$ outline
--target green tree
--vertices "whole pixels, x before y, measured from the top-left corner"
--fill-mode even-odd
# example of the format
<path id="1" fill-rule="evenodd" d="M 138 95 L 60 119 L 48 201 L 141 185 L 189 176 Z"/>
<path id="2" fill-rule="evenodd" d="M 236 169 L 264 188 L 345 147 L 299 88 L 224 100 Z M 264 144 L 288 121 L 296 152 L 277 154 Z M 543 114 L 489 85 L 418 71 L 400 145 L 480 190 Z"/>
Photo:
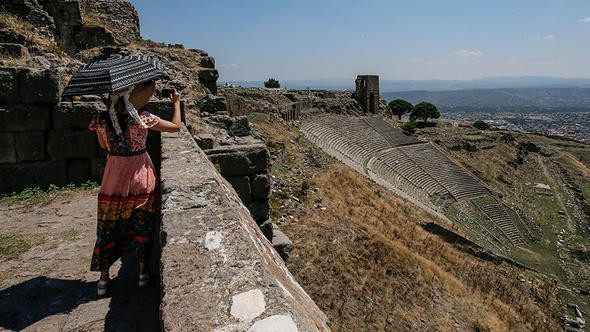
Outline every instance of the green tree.
<path id="1" fill-rule="evenodd" d="M 481 120 L 478 120 L 473 123 L 473 127 L 480 130 L 486 130 L 490 129 L 490 125 L 487 123 Z"/>
<path id="2" fill-rule="evenodd" d="M 268 80 L 264 82 L 264 86 L 267 88 L 280 88 L 280 84 L 279 81 L 273 78 L 269 78 Z"/>
<path id="3" fill-rule="evenodd" d="M 415 105 L 413 110 L 410 115 L 411 118 L 418 119 L 422 119 L 426 123 L 429 118 L 435 119 L 440 117 L 440 113 L 435 105 L 431 103 L 423 101 Z"/>
<path id="4" fill-rule="evenodd" d="M 410 103 L 402 99 L 396 99 L 388 103 L 393 115 L 397 115 L 399 120 L 401 120 L 402 115 L 412 112 L 414 108 L 414 106 Z"/>

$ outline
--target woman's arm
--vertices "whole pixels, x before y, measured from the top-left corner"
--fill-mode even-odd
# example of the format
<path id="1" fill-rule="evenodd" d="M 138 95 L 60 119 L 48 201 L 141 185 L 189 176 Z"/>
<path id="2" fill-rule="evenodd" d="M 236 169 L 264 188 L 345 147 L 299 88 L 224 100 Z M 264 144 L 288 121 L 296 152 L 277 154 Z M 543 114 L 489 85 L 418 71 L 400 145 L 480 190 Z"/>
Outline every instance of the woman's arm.
<path id="1" fill-rule="evenodd" d="M 174 108 L 172 117 L 171 121 L 160 119 L 157 124 L 150 128 L 151 129 L 162 132 L 176 132 L 180 131 L 181 127 L 180 102 L 180 95 L 174 88 L 170 99 L 173 104 L 173 108 Z"/>
<path id="2" fill-rule="evenodd" d="M 103 140 L 102 137 L 98 131 L 96 132 L 99 144 L 103 149 L 107 149 L 106 144 Z"/>

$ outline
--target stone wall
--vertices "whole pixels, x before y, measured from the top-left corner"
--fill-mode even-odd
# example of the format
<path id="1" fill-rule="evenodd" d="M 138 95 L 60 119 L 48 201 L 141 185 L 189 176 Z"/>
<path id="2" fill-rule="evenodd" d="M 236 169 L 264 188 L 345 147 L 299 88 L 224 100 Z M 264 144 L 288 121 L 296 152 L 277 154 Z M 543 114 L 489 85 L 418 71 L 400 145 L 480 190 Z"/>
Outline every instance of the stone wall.
<path id="1" fill-rule="evenodd" d="M 163 296 L 161 306 L 163 329 L 167 331 L 188 331 L 193 330 L 214 331 L 329 331 L 326 317 L 293 278 L 277 253 L 263 235 L 229 183 L 217 173 L 215 169 L 184 127 L 180 133 L 162 133 L 162 167 L 161 172 L 162 194 L 162 222 L 161 237 L 162 241 L 161 270 Z"/>
<path id="2" fill-rule="evenodd" d="M 62 186 L 71 183 L 79 183 L 89 180 L 100 182 L 106 161 L 106 152 L 100 148 L 95 133 L 86 129 L 94 112 L 104 110 L 105 106 L 98 98 L 88 97 L 76 102 L 59 102 L 62 89 L 62 80 L 59 72 L 51 69 L 39 70 L 28 68 L 0 68 L 0 173 L 3 179 L 0 183 L 0 193 L 8 193 L 35 186 L 46 187 L 51 184 Z M 172 108 L 170 102 L 155 101 L 148 104 L 147 110 L 166 119 L 171 119 Z M 148 138 L 148 150 L 157 168 L 159 157 L 159 133 L 151 132 Z M 180 109 L 184 115 L 184 103 Z"/>
<path id="3" fill-rule="evenodd" d="M 212 163 L 218 167 L 221 174 L 232 186 L 237 192 L 239 197 L 251 213 L 254 219 L 258 224 L 262 224 L 268 219 L 269 211 L 270 180 L 268 173 L 270 164 L 269 163 L 270 156 L 265 143 L 261 141 L 257 143 L 246 145 L 236 145 L 222 146 L 204 151 Z"/>

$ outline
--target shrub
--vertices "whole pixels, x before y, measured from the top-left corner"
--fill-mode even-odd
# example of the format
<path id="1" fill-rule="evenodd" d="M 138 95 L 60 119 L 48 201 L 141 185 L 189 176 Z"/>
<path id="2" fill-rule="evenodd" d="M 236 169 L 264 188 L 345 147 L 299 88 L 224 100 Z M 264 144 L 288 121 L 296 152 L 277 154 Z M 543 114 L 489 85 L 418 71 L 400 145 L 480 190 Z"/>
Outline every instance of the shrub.
<path id="1" fill-rule="evenodd" d="M 480 130 L 486 130 L 490 129 L 491 126 L 487 123 L 481 120 L 478 120 L 473 123 L 473 127 Z"/>
<path id="2" fill-rule="evenodd" d="M 414 134 L 416 131 L 417 126 L 416 121 L 415 119 L 409 119 L 411 120 L 403 124 L 400 128 L 406 132 Z"/>

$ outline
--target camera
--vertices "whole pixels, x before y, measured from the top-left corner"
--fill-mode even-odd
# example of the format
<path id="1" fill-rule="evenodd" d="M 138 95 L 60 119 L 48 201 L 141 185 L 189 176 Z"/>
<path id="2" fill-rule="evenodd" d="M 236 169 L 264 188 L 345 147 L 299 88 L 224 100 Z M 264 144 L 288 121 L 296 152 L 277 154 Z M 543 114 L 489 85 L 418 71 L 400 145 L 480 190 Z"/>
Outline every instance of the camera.
<path id="1" fill-rule="evenodd" d="M 164 90 L 163 88 L 161 94 L 162 98 L 168 98 L 172 95 L 174 90 L 169 88 L 165 88 Z"/>

